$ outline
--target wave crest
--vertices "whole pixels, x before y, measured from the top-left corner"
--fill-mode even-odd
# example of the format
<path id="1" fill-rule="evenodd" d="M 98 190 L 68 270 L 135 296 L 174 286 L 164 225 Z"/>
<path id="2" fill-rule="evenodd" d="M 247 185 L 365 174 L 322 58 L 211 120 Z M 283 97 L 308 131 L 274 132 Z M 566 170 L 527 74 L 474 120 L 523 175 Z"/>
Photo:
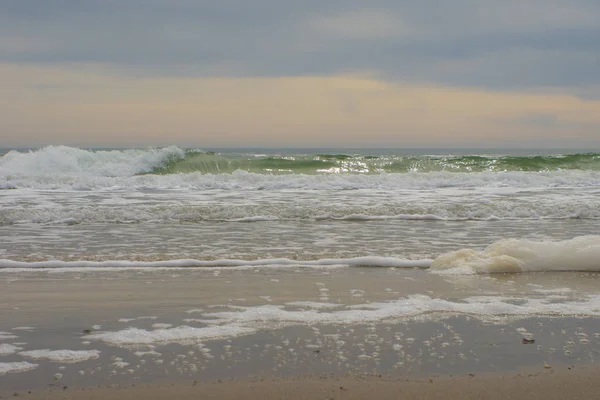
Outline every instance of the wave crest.
<path id="1" fill-rule="evenodd" d="M 590 171 L 600 171 L 600 154 L 594 153 L 582 154 L 515 156 L 499 155 L 495 156 L 473 155 L 423 155 L 311 154 L 287 154 L 217 153 L 200 150 L 187 150 L 174 146 L 159 148 L 116 150 L 88 150 L 65 146 L 48 146 L 38 150 L 25 152 L 12 150 L 0 158 L 0 176 L 79 176 L 122 177 L 145 174 L 163 175 L 196 173 L 205 174 L 229 174 L 238 171 L 260 174 L 305 174 L 309 175 L 433 173 L 438 172 L 463 173 L 500 172 L 552 172 L 569 170 Z"/>
<path id="2" fill-rule="evenodd" d="M 63 146 L 48 146 L 35 151 L 21 152 L 14 150 L 9 152 L 0 158 L 0 177 L 15 176 L 25 176 L 29 177 L 42 176 L 79 176 L 116 177 L 126 177 L 149 172 L 161 165 L 186 156 L 185 151 L 175 146 L 160 148 L 117 150 L 99 150 L 95 151 Z"/>

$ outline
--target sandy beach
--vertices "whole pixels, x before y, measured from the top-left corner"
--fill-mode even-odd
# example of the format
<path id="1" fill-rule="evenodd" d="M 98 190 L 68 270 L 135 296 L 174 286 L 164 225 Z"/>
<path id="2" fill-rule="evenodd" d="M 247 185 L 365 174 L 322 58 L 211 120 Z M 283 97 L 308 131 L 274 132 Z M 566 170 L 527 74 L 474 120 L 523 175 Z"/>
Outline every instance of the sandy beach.
<path id="1" fill-rule="evenodd" d="M 2 397 L 15 397 L 34 400 L 49 400 L 136 399 L 140 398 L 154 400 L 169 398 L 202 399 L 352 399 L 483 399 L 493 400 L 518 399 L 596 399 L 600 394 L 597 381 L 598 367 L 556 371 L 548 369 L 537 371 L 531 370 L 513 374 L 498 374 L 478 376 L 435 376 L 425 379 L 398 378 L 371 376 L 338 377 L 324 376 L 319 377 L 309 376 L 282 379 L 268 378 L 257 380 L 222 380 L 209 382 L 187 381 L 164 382 L 159 384 L 136 384 L 107 387 L 90 387 L 86 388 L 61 386 L 41 390 L 6 393 Z"/>
<path id="2" fill-rule="evenodd" d="M 332 399 L 387 398 L 426 399 L 449 398 L 497 399 L 516 398 L 595 398 L 595 359 L 600 353 L 600 324 L 592 312 L 595 275 L 578 273 L 443 277 L 418 269 L 355 268 L 207 269 L 148 271 L 36 271 L 0 274 L 5 301 L 0 305 L 1 323 L 0 392 L 4 398 L 14 396 L 36 399 L 179 398 L 246 398 Z M 567 287 L 579 287 L 576 293 Z M 587 314 L 577 313 L 583 307 Z"/>

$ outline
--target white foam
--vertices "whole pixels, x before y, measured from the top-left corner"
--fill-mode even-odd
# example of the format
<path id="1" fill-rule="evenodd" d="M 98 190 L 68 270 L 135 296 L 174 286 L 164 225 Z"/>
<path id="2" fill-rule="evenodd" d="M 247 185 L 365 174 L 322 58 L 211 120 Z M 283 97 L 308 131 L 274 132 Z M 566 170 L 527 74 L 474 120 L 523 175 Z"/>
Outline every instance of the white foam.
<path id="1" fill-rule="evenodd" d="M 27 326 L 24 326 L 20 327 L 16 327 L 11 329 L 14 330 L 18 330 L 29 331 L 36 330 L 34 329 L 36 328 Z"/>
<path id="2" fill-rule="evenodd" d="M 139 316 L 141 317 L 127 318 L 122 318 L 118 319 L 118 323 L 119 322 L 127 323 L 135 320 L 155 320 L 159 318 L 155 316 Z"/>
<path id="3" fill-rule="evenodd" d="M 16 224 L 71 225 L 101 222 L 137 223 L 201 222 L 205 221 L 251 223 L 263 221 L 295 220 L 370 221 L 404 220 L 425 221 L 465 221 L 576 219 L 600 219 L 600 209 L 593 193 L 577 193 L 580 197 L 573 199 L 566 196 L 537 196 L 536 200 L 524 203 L 518 199 L 495 199 L 491 202 L 484 198 L 472 198 L 468 209 L 459 203 L 447 200 L 453 193 L 437 193 L 437 197 L 430 193 L 431 201 L 426 202 L 416 193 L 402 205 L 392 205 L 388 203 L 373 205 L 363 203 L 364 198 L 357 197 L 354 204 L 345 207 L 337 205 L 336 213 L 327 212 L 334 207 L 323 193 L 316 195 L 313 203 L 298 201 L 283 205 L 266 200 L 265 195 L 253 194 L 264 199 L 259 205 L 247 204 L 231 207 L 202 207 L 192 204 L 194 193 L 187 193 L 182 200 L 169 199 L 163 207 L 157 207 L 154 199 L 147 195 L 148 202 L 122 201 L 103 193 L 107 200 L 120 207 L 107 207 L 105 202 L 91 202 L 87 199 L 73 196 L 63 200 L 66 204 L 54 203 L 48 204 L 41 195 L 29 195 L 22 191 L 11 193 L 14 204 L 25 200 L 36 204 L 30 208 L 18 207 L 6 207 L 0 217 L 1 224 Z M 85 207 L 68 204 L 68 201 L 86 203 Z M 69 194 L 60 194 L 65 198 Z M 36 212 L 30 212 L 34 206 Z M 327 241 L 320 244 L 327 245 Z"/>
<path id="4" fill-rule="evenodd" d="M 557 303 L 552 295 L 545 298 L 527 298 L 482 296 L 465 298 L 461 301 L 452 301 L 421 295 L 413 295 L 406 298 L 388 302 L 376 303 L 368 303 L 360 305 L 346 306 L 343 310 L 327 312 L 313 310 L 293 311 L 270 305 L 249 307 L 242 311 L 207 313 L 206 316 L 213 318 L 212 324 L 233 324 L 245 326 L 267 325 L 287 323 L 312 325 L 317 324 L 338 324 L 375 323 L 384 320 L 411 317 L 418 315 L 436 313 L 467 314 L 485 319 L 507 316 L 527 316 L 538 315 L 555 316 L 582 315 L 595 316 L 600 315 L 600 296 L 589 296 L 582 300 Z"/>
<path id="5" fill-rule="evenodd" d="M 538 288 L 540 289 L 532 289 L 533 292 L 545 294 L 552 294 L 563 295 L 568 294 L 573 292 L 573 290 L 569 288 L 564 288 L 548 289 L 544 289 Z"/>
<path id="6" fill-rule="evenodd" d="M 9 355 L 16 353 L 18 351 L 23 349 L 22 347 L 14 346 L 16 345 L 6 344 L 0 344 L 0 356 Z"/>
<path id="7" fill-rule="evenodd" d="M 294 302 L 289 302 L 285 303 L 285 305 L 295 307 L 307 308 L 312 309 L 329 309 L 338 308 L 342 306 L 343 305 L 331 303 L 314 302 L 308 301 L 296 301 Z"/>
<path id="8" fill-rule="evenodd" d="M 111 364 L 117 368 L 121 368 L 121 369 L 130 365 L 129 363 L 125 362 L 120 359 L 116 361 L 113 364 Z"/>
<path id="9" fill-rule="evenodd" d="M 452 173 L 447 176 L 448 182 L 440 180 L 440 187 L 414 187 L 405 180 L 414 180 L 414 184 L 428 186 L 435 177 L 427 175 L 396 174 L 332 177 L 302 175 L 282 176 L 239 174 L 204 175 L 200 174 L 150 175 L 128 177 L 78 176 L 9 177 L 13 185 L 18 181 L 23 188 L 4 193 L 7 201 L 0 218 L 0 224 L 22 224 L 26 223 L 64 225 L 104 222 L 130 223 L 149 222 L 156 223 L 222 221 L 247 223 L 275 220 L 353 220 L 357 221 L 402 220 L 437 220 L 452 221 L 479 220 L 600 219 L 600 204 L 595 190 L 600 184 L 600 172 L 596 172 L 596 180 L 590 182 L 587 188 L 563 190 L 546 187 L 532 178 L 521 183 L 529 190 L 524 192 L 507 184 L 490 187 L 479 183 L 479 174 L 467 174 L 459 179 Z M 403 201 L 399 203 L 389 196 L 383 197 L 377 192 L 398 189 L 429 189 L 402 191 Z M 231 191 L 233 203 L 219 201 L 221 189 Z M 79 192 L 83 183 L 99 197 Z M 578 186 L 565 177 L 558 186 Z M 347 189 L 365 189 L 358 191 L 346 192 L 338 180 L 346 180 Z M 46 189 L 52 191 L 51 201 L 46 194 Z M 505 174 L 495 173 L 499 181 Z M 498 181 L 490 178 L 488 186 Z M 265 187 L 269 182 L 273 185 L 270 189 Z M 0 170 L 0 188 L 3 174 Z M 373 187 L 364 187 L 374 182 Z"/>
<path id="10" fill-rule="evenodd" d="M 20 272 L 33 269 L 70 269 L 74 271 L 84 271 L 94 269 L 104 269 L 109 270 L 130 269 L 187 268 L 209 268 L 214 269 L 220 267 L 224 268 L 241 267 L 283 267 L 287 266 L 302 267 L 345 267 L 349 266 L 411 268 L 428 268 L 432 260 L 425 259 L 419 260 L 411 260 L 389 257 L 366 256 L 368 257 L 309 260 L 293 260 L 284 258 L 278 259 L 246 260 L 223 259 L 215 260 L 200 260 L 188 259 L 157 261 L 152 262 L 119 260 L 101 261 L 62 261 L 58 260 L 34 262 L 15 261 L 6 259 L 0 259 L 0 271 L 15 272 Z"/>
<path id="11" fill-rule="evenodd" d="M 151 351 L 138 351 L 134 352 L 135 355 L 139 357 L 150 356 L 156 357 L 160 357 L 162 354 L 153 350 L 149 350 Z"/>
<path id="12" fill-rule="evenodd" d="M 36 350 L 21 352 L 17 354 L 26 357 L 36 359 L 47 359 L 51 361 L 63 363 L 75 363 L 99 358 L 100 351 L 96 350 L 52 350 L 45 349 L 41 350 Z"/>
<path id="13" fill-rule="evenodd" d="M 245 217 L 227 220 L 230 222 L 251 222 L 270 221 L 276 221 L 280 218 L 278 218 L 274 216 L 248 216 L 250 217 Z"/>
<path id="14" fill-rule="evenodd" d="M 341 309 L 324 311 L 328 308 L 297 310 L 292 310 L 280 305 L 267 305 L 248 307 L 238 307 L 232 311 L 207 313 L 203 322 L 212 326 L 200 328 L 194 328 L 186 326 L 150 331 L 132 328 L 114 332 L 105 332 L 85 337 L 100 340 L 112 345 L 144 345 L 156 343 L 197 343 L 209 340 L 231 338 L 250 334 L 263 330 L 277 329 L 288 326 L 299 325 L 314 327 L 316 325 L 342 325 L 379 323 L 431 315 L 439 316 L 466 315 L 486 321 L 494 322 L 536 316 L 558 317 L 573 316 L 600 317 L 600 295 L 588 296 L 579 300 L 558 302 L 555 295 L 538 298 L 487 296 L 470 297 L 457 301 L 453 301 L 421 295 L 413 295 L 398 300 L 378 303 L 368 303 L 350 306 L 339 305 Z M 296 308 L 298 303 L 290 303 L 292 307 Z"/>
<path id="15" fill-rule="evenodd" d="M 332 217 L 319 217 L 316 219 L 328 219 L 339 220 L 360 221 L 383 220 L 391 220 L 395 219 L 404 220 L 430 220 L 434 221 L 439 220 L 445 220 L 450 219 L 441 216 L 430 214 L 407 214 L 385 215 L 376 215 L 354 214 L 338 217 L 330 216 Z M 455 218 L 449 218 L 452 219 L 457 219 Z M 464 218 L 458 218 L 461 219 L 466 219 Z"/>
<path id="16" fill-rule="evenodd" d="M 231 324 L 227 326 L 215 326 L 200 328 L 184 326 L 166 329 L 158 329 L 151 331 L 135 328 L 129 328 L 121 331 L 113 332 L 105 332 L 86 336 L 86 338 L 94 340 L 101 340 L 112 345 L 131 345 L 182 342 L 201 342 L 204 340 L 211 340 L 231 337 L 250 334 L 256 332 L 254 328 L 238 326 Z"/>
<path id="17" fill-rule="evenodd" d="M 152 328 L 159 329 L 171 328 L 173 326 L 172 324 L 162 323 L 156 323 L 152 325 Z"/>
<path id="18" fill-rule="evenodd" d="M 569 240 L 559 241 L 534 241 L 518 239 L 501 240 L 489 246 L 485 250 L 480 252 L 470 249 L 463 249 L 438 256 L 431 264 L 431 270 L 438 273 L 455 274 L 498 273 L 544 271 L 600 271 L 600 236 L 581 236 Z"/>
<path id="19" fill-rule="evenodd" d="M 0 376 L 4 375 L 8 373 L 16 373 L 29 371 L 37 368 L 38 364 L 34 364 L 27 362 L 0 362 Z"/>
<path id="20" fill-rule="evenodd" d="M 132 176 L 141 173 L 148 172 L 173 157 L 183 158 L 185 154 L 184 150 L 174 146 L 157 149 L 136 150 L 90 151 L 82 149 L 64 146 L 48 146 L 36 151 L 25 152 L 11 151 L 0 158 L 0 177 L 7 176 L 15 177 L 22 176 L 30 177 L 39 176 L 53 177 L 68 176 L 91 176 L 114 177 Z M 77 186 L 87 188 L 86 184 Z"/>
<path id="21" fill-rule="evenodd" d="M 19 337 L 11 333 L 5 332 L 1 332 L 0 330 L 0 340 L 2 340 L 15 339 Z"/>

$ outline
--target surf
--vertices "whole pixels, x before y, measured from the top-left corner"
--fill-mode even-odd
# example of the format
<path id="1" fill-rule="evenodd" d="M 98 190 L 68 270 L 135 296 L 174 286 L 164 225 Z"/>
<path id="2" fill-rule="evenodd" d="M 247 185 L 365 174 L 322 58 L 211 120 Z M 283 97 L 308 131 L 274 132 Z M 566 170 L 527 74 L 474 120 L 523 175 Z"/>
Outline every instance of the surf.
<path id="1" fill-rule="evenodd" d="M 511 172 L 600 171 L 600 153 L 557 154 L 553 155 L 452 155 L 407 155 L 405 150 L 398 150 L 397 154 L 389 151 L 366 150 L 347 154 L 312 151 L 282 152 L 272 151 L 268 153 L 237 150 L 218 152 L 195 149 L 186 149 L 175 146 L 158 148 L 101 150 L 85 149 L 66 146 L 48 146 L 39 149 L 26 151 L 12 150 L 0 157 L 0 177 L 37 176 L 76 176 L 127 177 L 146 174 L 155 175 L 187 174 L 191 173 L 208 174 L 231 174 L 237 171 L 268 175 L 289 174 L 323 175 L 413 173 L 447 172 L 458 173 Z"/>
<path id="2" fill-rule="evenodd" d="M 299 260 L 284 258 L 260 259 L 253 260 L 233 259 L 202 260 L 196 259 L 169 259 L 156 261 L 120 260 L 107 259 L 99 261 L 79 260 L 68 261 L 58 260 L 36 261 L 19 261 L 7 259 L 0 259 L 0 272 L 9 273 L 19 273 L 35 271 L 70 272 L 134 270 L 159 270 L 196 269 L 223 270 L 275 268 L 315 268 L 320 269 L 358 267 L 427 269 L 430 273 L 448 275 L 501 274 L 512 273 L 549 272 L 600 272 L 600 235 L 585 235 L 562 241 L 536 241 L 524 239 L 504 239 L 491 244 L 483 250 L 464 248 L 441 254 L 433 258 L 414 259 L 399 257 L 365 256 L 349 258 L 330 258 Z"/>
<path id="3" fill-rule="evenodd" d="M 565 271 L 579 271 L 600 272 L 600 236 L 592 235 L 586 235 L 563 241 L 536 241 L 521 239 L 505 239 L 492 244 L 482 251 L 466 248 L 440 255 L 431 264 L 431 270 L 438 273 L 447 274 L 482 274 L 507 273 Z"/>

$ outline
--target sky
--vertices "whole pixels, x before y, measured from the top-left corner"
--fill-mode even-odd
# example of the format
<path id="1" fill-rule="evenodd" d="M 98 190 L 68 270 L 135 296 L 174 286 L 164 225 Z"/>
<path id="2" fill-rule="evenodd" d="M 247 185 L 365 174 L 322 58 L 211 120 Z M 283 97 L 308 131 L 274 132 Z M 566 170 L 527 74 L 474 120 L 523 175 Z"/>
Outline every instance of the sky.
<path id="1" fill-rule="evenodd" d="M 0 147 L 37 146 L 53 144 L 108 147 L 177 145 L 191 147 L 501 147 L 600 148 L 600 3 L 596 0 L 369 0 L 218 0 L 4 0 L 0 4 Z"/>

